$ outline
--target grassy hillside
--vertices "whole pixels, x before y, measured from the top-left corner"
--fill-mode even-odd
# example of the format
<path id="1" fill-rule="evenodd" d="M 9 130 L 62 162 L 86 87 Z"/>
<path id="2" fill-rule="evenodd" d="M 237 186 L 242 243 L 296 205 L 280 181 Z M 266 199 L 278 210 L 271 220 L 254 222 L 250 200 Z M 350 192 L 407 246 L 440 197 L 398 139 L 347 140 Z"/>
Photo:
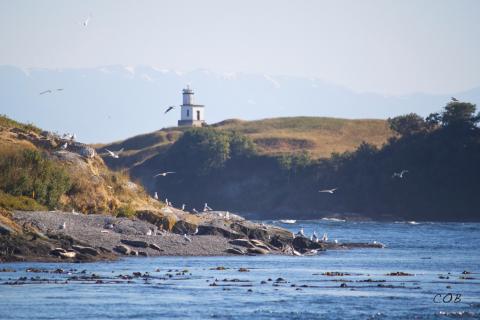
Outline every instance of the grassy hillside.
<path id="1" fill-rule="evenodd" d="M 293 117 L 291 118 L 277 118 L 254 121 L 226 120 L 213 126 L 225 130 L 232 130 L 246 135 L 253 140 L 259 152 L 265 154 L 278 154 L 293 153 L 301 151 L 307 151 L 315 158 L 327 158 L 333 153 L 341 153 L 354 150 L 364 141 L 377 146 L 384 144 L 393 134 L 385 120 L 354 120 L 318 117 Z"/>
<path id="2" fill-rule="evenodd" d="M 125 172 L 114 172 L 109 169 L 98 155 L 84 155 L 89 147 L 83 144 L 68 140 L 30 125 L 21 124 L 4 116 L 0 116 L 0 207 L 12 210 L 27 210 L 54 209 L 73 210 L 86 213 L 105 213 L 116 214 L 122 212 L 138 210 L 152 210 L 161 208 L 161 203 L 152 199 L 140 185 L 133 183 Z M 65 151 L 61 146 L 65 143 L 69 144 Z"/>
<path id="3" fill-rule="evenodd" d="M 273 155 L 297 153 L 306 151 L 314 158 L 328 158 L 333 153 L 341 153 L 355 150 L 363 141 L 376 146 L 381 146 L 394 134 L 390 129 L 386 120 L 365 119 L 357 120 L 317 117 L 291 117 L 289 118 L 277 118 L 252 121 L 246 121 L 234 119 L 227 120 L 211 125 L 217 129 L 237 132 L 249 137 L 254 143 L 259 154 Z M 105 145 L 94 145 L 98 152 L 106 156 L 105 148 L 115 151 L 125 148 L 120 159 L 103 158 L 111 168 L 130 168 L 138 165 L 160 153 L 177 140 L 187 128 L 167 128 L 161 130 Z"/>

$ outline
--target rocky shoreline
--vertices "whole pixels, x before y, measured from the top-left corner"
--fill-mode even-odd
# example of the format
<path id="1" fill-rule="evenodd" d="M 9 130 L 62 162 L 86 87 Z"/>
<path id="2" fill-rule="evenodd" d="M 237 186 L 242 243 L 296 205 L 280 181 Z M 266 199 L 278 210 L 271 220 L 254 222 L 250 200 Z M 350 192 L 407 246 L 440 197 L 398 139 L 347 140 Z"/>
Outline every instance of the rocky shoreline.
<path id="1" fill-rule="evenodd" d="M 11 219 L 25 230 L 21 235 L 8 232 L 0 233 L 0 261 L 41 261 L 86 262 L 115 259 L 126 256 L 213 256 L 279 254 L 288 255 L 315 255 L 322 251 L 331 249 L 370 248 L 382 248 L 380 243 L 348 243 L 314 242 L 305 237 L 294 237 L 290 231 L 276 226 L 255 223 L 226 212 L 211 212 L 197 215 L 194 219 L 182 219 L 182 215 L 190 215 L 174 208 L 168 208 L 170 214 L 178 219 L 173 225 L 169 225 L 169 220 L 149 212 L 140 212 L 135 218 L 119 218 L 107 215 L 96 214 L 90 215 L 55 211 L 43 212 L 39 211 L 31 212 L 17 211 L 12 213 Z"/>

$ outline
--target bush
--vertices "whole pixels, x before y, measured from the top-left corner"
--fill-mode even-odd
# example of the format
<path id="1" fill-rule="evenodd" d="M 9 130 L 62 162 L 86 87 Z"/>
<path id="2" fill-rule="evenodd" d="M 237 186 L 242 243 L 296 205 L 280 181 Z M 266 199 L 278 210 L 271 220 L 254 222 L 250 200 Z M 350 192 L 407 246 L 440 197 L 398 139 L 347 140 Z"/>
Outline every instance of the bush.
<path id="1" fill-rule="evenodd" d="M 33 199 L 28 197 L 22 196 L 14 196 L 0 191 L 0 208 L 4 208 L 10 210 L 34 211 L 41 211 L 47 208 L 38 203 Z"/>
<path id="2" fill-rule="evenodd" d="M 61 195 L 65 193 L 71 186 L 69 177 L 61 166 L 50 160 L 36 150 L 23 150 L 23 151 L 8 155 L 4 155 L 0 156 L 0 189 L 9 194 L 16 196 L 26 196 L 36 200 L 37 202 L 50 208 L 54 208 L 57 204 Z"/>
<path id="3" fill-rule="evenodd" d="M 136 211 L 133 209 L 131 205 L 124 205 L 126 206 L 119 207 L 115 212 L 116 217 L 120 217 L 131 218 L 135 216 L 136 215 Z"/>

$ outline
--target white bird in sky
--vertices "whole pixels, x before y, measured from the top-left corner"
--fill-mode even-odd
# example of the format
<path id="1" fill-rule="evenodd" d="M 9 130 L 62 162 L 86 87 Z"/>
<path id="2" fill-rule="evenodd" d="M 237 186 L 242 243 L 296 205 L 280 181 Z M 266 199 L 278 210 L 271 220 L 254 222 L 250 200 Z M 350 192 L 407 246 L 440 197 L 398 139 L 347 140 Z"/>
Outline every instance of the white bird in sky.
<path id="1" fill-rule="evenodd" d="M 154 199 L 158 200 L 159 198 L 157 192 L 155 192 L 154 195 Z"/>
<path id="2" fill-rule="evenodd" d="M 53 90 L 50 89 L 43 91 L 38 94 L 41 95 L 53 93 Z M 62 91 L 65 89 L 61 88 L 56 88 L 58 89 L 53 89 L 56 91 Z"/>
<path id="3" fill-rule="evenodd" d="M 161 172 L 163 173 L 159 173 L 153 176 L 153 177 L 164 176 L 164 177 L 170 174 L 176 173 L 174 172 Z"/>
<path id="4" fill-rule="evenodd" d="M 114 152 L 107 149 L 105 149 L 109 154 L 112 157 L 116 159 L 120 158 L 119 157 L 119 155 L 122 151 L 123 153 L 124 148 L 120 149 L 118 152 Z"/>
<path id="5" fill-rule="evenodd" d="M 90 19 L 90 17 L 89 15 L 83 23 L 82 23 L 84 27 L 87 27 Z"/>
<path id="6" fill-rule="evenodd" d="M 320 193 L 328 193 L 332 194 L 337 190 L 339 189 L 337 188 L 332 188 L 334 189 L 329 189 L 319 190 Z"/>
<path id="7" fill-rule="evenodd" d="M 398 177 L 399 178 L 403 179 L 405 174 L 409 172 L 408 170 L 403 170 L 400 172 L 394 172 L 392 176 L 392 178 Z"/>
<path id="8" fill-rule="evenodd" d="M 174 109 L 176 107 L 174 106 L 170 106 L 165 110 L 164 114 L 165 114 Z"/>

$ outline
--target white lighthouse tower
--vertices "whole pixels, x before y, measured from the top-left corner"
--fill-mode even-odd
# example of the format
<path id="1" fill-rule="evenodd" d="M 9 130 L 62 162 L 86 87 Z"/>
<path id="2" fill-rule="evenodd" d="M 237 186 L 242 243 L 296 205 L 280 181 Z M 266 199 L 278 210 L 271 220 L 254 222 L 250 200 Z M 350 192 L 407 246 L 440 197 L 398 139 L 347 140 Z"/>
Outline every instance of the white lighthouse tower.
<path id="1" fill-rule="evenodd" d="M 181 118 L 178 122 L 178 126 L 182 126 L 201 127 L 205 123 L 204 116 L 204 105 L 200 105 L 194 104 L 194 92 L 188 85 L 187 88 L 183 89 L 182 94 L 183 92 L 183 103 L 181 106 Z"/>

